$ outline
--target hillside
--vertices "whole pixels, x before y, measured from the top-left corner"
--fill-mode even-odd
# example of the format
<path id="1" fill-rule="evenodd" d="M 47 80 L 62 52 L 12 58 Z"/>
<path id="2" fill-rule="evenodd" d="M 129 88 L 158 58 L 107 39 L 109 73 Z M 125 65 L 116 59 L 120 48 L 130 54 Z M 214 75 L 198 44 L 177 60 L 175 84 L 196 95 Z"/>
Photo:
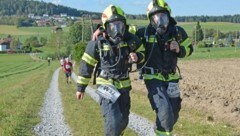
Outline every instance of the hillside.
<path id="1" fill-rule="evenodd" d="M 47 3 L 42 1 L 30 0 L 0 0 L 0 16 L 15 16 L 13 15 L 20 16 L 26 16 L 29 14 L 33 14 L 41 16 L 44 14 L 52 15 L 57 14 L 65 13 L 70 16 L 80 16 L 84 14 L 92 14 L 100 15 L 100 13 L 91 12 L 80 10 L 60 5 L 55 5 L 51 3 Z"/>

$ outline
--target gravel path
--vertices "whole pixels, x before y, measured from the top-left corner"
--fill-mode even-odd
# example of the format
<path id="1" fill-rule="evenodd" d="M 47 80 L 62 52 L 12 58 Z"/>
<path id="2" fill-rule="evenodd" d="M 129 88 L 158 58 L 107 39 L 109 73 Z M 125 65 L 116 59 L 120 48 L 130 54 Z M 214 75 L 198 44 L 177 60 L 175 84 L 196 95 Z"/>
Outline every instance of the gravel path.
<path id="1" fill-rule="evenodd" d="M 68 126 L 64 121 L 63 111 L 61 99 L 61 94 L 58 88 L 58 79 L 60 67 L 54 72 L 50 86 L 45 95 L 45 99 L 43 105 L 43 106 L 39 114 L 42 118 L 42 122 L 33 128 L 37 136 L 71 136 L 70 128 Z M 137 136 L 154 136 L 155 134 L 153 130 L 153 125 L 155 125 L 147 120 L 147 119 L 140 116 L 136 114 L 131 112 L 130 114 L 130 118 L 128 127 L 134 131 L 139 135 Z M 99 101 L 99 97 L 91 87 L 87 87 L 86 92 L 88 94 L 97 102 Z M 77 77 L 73 72 L 72 77 L 75 82 L 76 82 Z"/>
<path id="2" fill-rule="evenodd" d="M 70 130 L 66 123 L 64 121 L 63 111 L 61 99 L 61 93 L 59 92 L 58 85 L 58 79 L 60 67 L 54 72 L 49 88 L 45 94 L 45 99 L 41 110 L 40 113 L 39 113 L 42 118 L 42 122 L 33 128 L 37 136 L 70 136 L 71 134 Z"/>

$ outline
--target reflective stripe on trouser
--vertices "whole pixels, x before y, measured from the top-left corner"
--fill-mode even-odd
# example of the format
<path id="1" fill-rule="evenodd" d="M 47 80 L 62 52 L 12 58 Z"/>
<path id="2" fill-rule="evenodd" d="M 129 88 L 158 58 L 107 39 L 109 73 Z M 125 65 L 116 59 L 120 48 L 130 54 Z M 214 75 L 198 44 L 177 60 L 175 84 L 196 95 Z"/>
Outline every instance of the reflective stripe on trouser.
<path id="1" fill-rule="evenodd" d="M 127 88 L 131 88 L 131 82 L 129 78 L 123 80 L 117 81 L 113 81 L 112 79 L 108 79 L 108 80 L 101 77 L 97 77 L 96 79 L 96 83 L 97 85 L 108 84 L 112 84 L 118 89 Z"/>
<path id="2" fill-rule="evenodd" d="M 172 136 L 171 132 L 162 132 L 157 130 L 155 131 L 156 135 L 157 136 Z"/>
<path id="3" fill-rule="evenodd" d="M 176 123 L 179 116 L 179 112 L 181 107 L 181 99 L 180 97 L 174 98 L 170 98 L 167 93 L 168 82 L 164 82 L 159 80 L 154 79 L 152 80 L 145 80 L 145 82 L 148 92 L 148 97 L 152 107 L 156 114 L 156 126 L 158 131 L 165 132 L 171 132 L 173 129 L 174 124 Z"/>
<path id="4" fill-rule="evenodd" d="M 101 98 L 100 103 L 104 120 L 104 130 L 105 136 L 119 136 L 124 130 L 127 126 L 129 121 L 130 107 L 130 101 L 129 90 L 124 90 L 122 89 L 118 91 L 121 93 L 121 94 L 117 101 L 114 103 L 110 102 L 110 101 L 103 98 Z"/>

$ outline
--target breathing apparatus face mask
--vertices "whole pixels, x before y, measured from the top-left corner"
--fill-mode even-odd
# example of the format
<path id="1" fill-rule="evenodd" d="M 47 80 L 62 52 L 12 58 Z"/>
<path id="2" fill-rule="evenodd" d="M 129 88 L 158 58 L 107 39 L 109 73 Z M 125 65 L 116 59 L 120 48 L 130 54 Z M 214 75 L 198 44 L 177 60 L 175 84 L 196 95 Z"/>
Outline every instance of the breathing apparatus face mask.
<path id="1" fill-rule="evenodd" d="M 122 39 L 125 32 L 125 23 L 122 21 L 112 21 L 114 22 L 109 22 L 106 26 L 106 30 L 108 35 L 110 39 L 114 44 L 118 44 Z"/>
<path id="2" fill-rule="evenodd" d="M 157 33 L 161 35 L 165 33 L 167 30 L 167 29 L 169 22 L 169 17 L 167 13 L 156 13 L 150 17 L 151 25 L 156 29 Z"/>

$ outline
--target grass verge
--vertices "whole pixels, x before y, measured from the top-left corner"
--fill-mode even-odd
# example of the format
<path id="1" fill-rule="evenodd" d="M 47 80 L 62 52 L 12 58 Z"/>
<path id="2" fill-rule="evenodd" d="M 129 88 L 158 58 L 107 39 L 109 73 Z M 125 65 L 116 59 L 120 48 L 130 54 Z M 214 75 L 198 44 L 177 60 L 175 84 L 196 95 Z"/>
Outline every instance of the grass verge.
<path id="1" fill-rule="evenodd" d="M 10 75 L 6 77 L 0 78 L 0 136 L 17 136 L 30 135 L 34 135 L 33 130 L 33 126 L 34 126 L 41 121 L 38 114 L 42 105 L 45 92 L 49 86 L 49 83 L 51 79 L 53 71 L 54 71 L 57 65 L 53 63 L 49 68 L 46 62 L 43 66 L 33 70 L 25 71 L 21 73 Z M 24 60 L 18 59 L 19 63 L 15 64 L 19 64 Z M 17 55 L 13 58 L 15 59 L 19 56 Z M 3 65 L 6 64 L 7 66 L 7 62 L 4 62 Z"/>

